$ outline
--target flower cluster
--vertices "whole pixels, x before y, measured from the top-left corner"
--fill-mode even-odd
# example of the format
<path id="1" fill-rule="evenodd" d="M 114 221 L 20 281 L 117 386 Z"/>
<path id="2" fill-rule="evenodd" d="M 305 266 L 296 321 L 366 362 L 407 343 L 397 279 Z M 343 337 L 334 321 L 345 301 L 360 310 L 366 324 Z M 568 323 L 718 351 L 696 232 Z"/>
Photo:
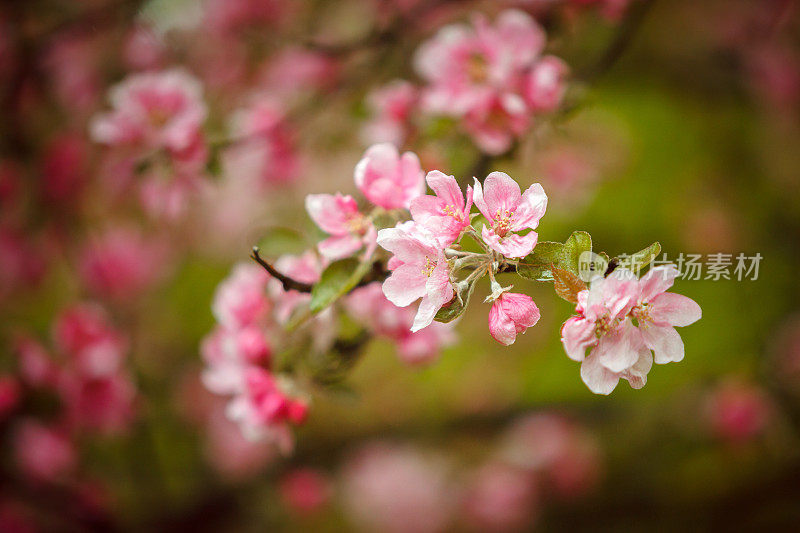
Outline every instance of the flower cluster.
<path id="1" fill-rule="evenodd" d="M 627 380 L 634 389 L 643 387 L 653 363 L 662 364 L 681 361 L 684 357 L 684 345 L 675 327 L 688 326 L 701 318 L 701 310 L 698 304 L 686 296 L 666 292 L 672 285 L 679 272 L 673 265 L 653 267 L 641 280 L 627 269 L 617 269 L 608 276 L 592 281 L 590 289 L 579 292 L 576 314 L 565 322 L 562 328 L 562 342 L 568 357 L 581 363 L 581 377 L 591 391 L 600 394 L 610 394 L 621 378 Z"/>
<path id="2" fill-rule="evenodd" d="M 3 419 L 13 411 L 21 415 L 14 442 L 18 463 L 24 474 L 37 481 L 54 481 L 69 475 L 78 460 L 75 448 L 78 439 L 84 432 L 119 433 L 129 428 L 135 413 L 136 389 L 124 366 L 128 345 L 126 338 L 113 326 L 104 310 L 96 304 L 79 304 L 66 309 L 55 320 L 53 327 L 54 354 L 33 337 L 19 335 L 13 346 L 18 366 L 15 378 L 2 378 L 2 407 L 0 415 Z M 55 419 L 51 410 L 38 411 L 56 400 L 57 410 Z"/>
<path id="3" fill-rule="evenodd" d="M 303 423 L 307 412 L 308 401 L 297 393 L 291 381 L 274 371 L 272 345 L 269 334 L 275 323 L 272 313 L 277 307 L 267 295 L 269 275 L 256 265 L 241 264 L 217 288 L 212 307 L 218 326 L 202 341 L 201 352 L 207 367 L 202 376 L 204 385 L 214 393 L 233 397 L 227 407 L 227 417 L 237 422 L 245 435 L 252 440 L 265 439 L 274 442 L 284 451 L 289 451 L 293 445 L 289 425 Z M 284 305 L 294 306 L 293 295 L 286 293 L 290 301 Z"/>
<path id="4" fill-rule="evenodd" d="M 410 207 L 411 220 L 378 232 L 378 244 L 393 255 L 387 264 L 392 273 L 383 285 L 384 294 L 395 306 L 404 307 L 421 298 L 411 331 L 418 331 L 430 325 L 442 307 L 457 300 L 462 302 L 477 280 L 488 274 L 492 281 L 492 293 L 488 299 L 493 305 L 489 317 L 489 329 L 495 339 L 506 345 L 512 344 L 517 336 L 539 320 L 539 311 L 530 296 L 508 292 L 511 287 L 501 288 L 494 275 L 532 252 L 538 239 L 535 229 L 546 210 L 547 198 L 540 184 L 534 184 L 523 193 L 517 183 L 504 172 L 492 172 L 481 185 L 478 181 L 464 193 L 453 176 L 435 170 L 427 173 L 426 180 L 434 195 L 420 196 L 412 201 Z M 483 248 L 483 253 L 464 251 L 459 243 L 466 234 Z M 471 212 L 473 202 L 485 220 L 480 234 L 472 224 L 473 216 Z M 461 272 L 470 272 L 462 279 L 457 279 Z"/>
<path id="5" fill-rule="evenodd" d="M 384 140 L 401 143 L 408 134 L 408 123 L 414 106 L 426 117 L 444 116 L 456 119 L 481 150 L 488 154 L 499 154 L 507 151 L 516 139 L 528 130 L 535 115 L 555 111 L 560 104 L 566 88 L 565 83 L 569 70 L 565 62 L 555 56 L 542 54 L 546 40 L 545 32 L 528 13 L 517 10 L 505 10 L 491 24 L 483 15 L 475 14 L 471 24 L 451 24 L 440 29 L 435 36 L 420 46 L 415 56 L 414 67 L 424 83 L 417 91 L 407 82 L 395 81 L 373 93 L 369 102 L 374 117 L 365 129 L 365 135 L 373 142 Z"/>

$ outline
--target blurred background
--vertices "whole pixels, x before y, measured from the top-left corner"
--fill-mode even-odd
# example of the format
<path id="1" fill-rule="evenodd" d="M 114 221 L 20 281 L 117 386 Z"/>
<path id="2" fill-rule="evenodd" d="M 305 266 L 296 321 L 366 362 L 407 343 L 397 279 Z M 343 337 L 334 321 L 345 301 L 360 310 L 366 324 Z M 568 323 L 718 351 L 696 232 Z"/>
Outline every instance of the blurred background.
<path id="1" fill-rule="evenodd" d="M 196 530 L 203 531 L 722 530 L 790 530 L 800 519 L 800 235 L 800 6 L 793 0 L 738 1 L 644 0 L 302 0 L 30 0 L 0 6 L 0 466 L 0 531 Z M 424 170 L 439 169 L 466 183 L 501 169 L 524 185 L 541 181 L 551 201 L 538 230 L 541 240 L 564 241 L 574 229 L 591 232 L 595 249 L 614 255 L 636 251 L 658 239 L 668 260 L 701 253 L 704 270 L 698 279 L 677 280 L 674 290 L 699 302 L 704 318 L 680 332 L 687 350 L 684 362 L 654 367 L 642 391 L 623 383 L 608 397 L 591 394 L 560 344 L 559 327 L 574 310 L 545 284 L 514 280 L 515 288 L 532 295 L 543 315 L 538 325 L 507 349 L 488 336 L 484 286 L 453 331 L 456 340 L 425 365 L 408 365 L 388 339 L 371 339 L 343 377 L 313 390 L 307 421 L 296 430 L 294 451 L 286 456 L 268 443 L 249 442 L 224 415 L 226 399 L 204 389 L 200 344 L 216 323 L 210 307 L 218 285 L 272 226 L 291 228 L 314 242 L 320 235 L 303 210 L 304 195 L 315 192 L 356 194 L 352 170 L 369 144 L 387 139 L 419 154 Z M 413 60 L 415 50 L 445 25 L 483 13 L 490 20 L 506 8 L 523 10 L 547 31 L 546 51 L 570 65 L 561 108 L 536 118 L 508 151 L 486 155 L 454 120 L 411 116 L 395 79 L 420 84 Z M 120 107 L 119 82 L 177 69 L 177 82 L 197 99 L 202 146 L 193 140 L 169 155 L 117 147 L 96 118 Z M 759 271 L 737 280 L 737 255 L 760 256 Z M 727 256 L 727 276 L 709 275 L 708 257 Z"/>

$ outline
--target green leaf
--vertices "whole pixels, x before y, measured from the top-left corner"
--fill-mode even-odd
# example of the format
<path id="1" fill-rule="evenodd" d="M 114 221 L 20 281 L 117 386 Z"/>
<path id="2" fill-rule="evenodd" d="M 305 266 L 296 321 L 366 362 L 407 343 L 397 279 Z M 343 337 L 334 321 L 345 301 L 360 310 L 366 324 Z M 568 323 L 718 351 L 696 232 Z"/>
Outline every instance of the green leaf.
<path id="1" fill-rule="evenodd" d="M 585 283 L 575 274 L 569 271 L 557 268 L 554 268 L 553 271 L 555 292 L 562 298 L 572 303 L 577 303 L 577 296 L 579 292 L 586 289 Z"/>
<path id="2" fill-rule="evenodd" d="M 260 253 L 265 257 L 275 257 L 286 254 L 300 254 L 308 249 L 308 244 L 304 236 L 299 232 L 291 228 L 279 227 L 268 228 L 259 241 L 258 245 Z"/>
<path id="3" fill-rule="evenodd" d="M 582 253 L 591 252 L 592 248 L 591 236 L 586 231 L 575 231 L 569 237 L 564 244 L 556 242 L 544 241 L 537 244 L 532 253 L 519 262 L 517 266 L 517 272 L 523 277 L 536 281 L 552 281 L 554 278 L 552 270 L 553 267 L 568 271 L 578 276 L 580 272 L 580 260 Z"/>
<path id="4" fill-rule="evenodd" d="M 532 253 L 519 262 L 517 266 L 517 270 L 518 274 L 527 279 L 538 281 L 553 281 L 552 269 L 553 265 L 560 265 L 562 260 L 564 245 L 558 242 L 544 241 L 537 244 Z"/>
<path id="5" fill-rule="evenodd" d="M 623 258 L 618 258 L 617 264 L 617 268 L 626 268 L 636 273 L 649 264 L 658 256 L 661 251 L 661 246 L 659 242 L 655 242 L 649 246 L 631 255 Z"/>
<path id="6" fill-rule="evenodd" d="M 314 284 L 311 294 L 310 311 L 315 314 L 327 308 L 357 285 L 372 266 L 371 258 L 361 262 L 352 258 L 348 258 L 330 264 L 323 272 L 319 281 Z"/>
<path id="7" fill-rule="evenodd" d="M 574 231 L 565 242 L 563 252 L 562 260 L 558 267 L 563 269 L 568 270 L 574 274 L 578 275 L 580 271 L 580 255 L 587 251 L 592 252 L 592 240 L 590 234 L 584 231 Z"/>
<path id="8" fill-rule="evenodd" d="M 454 320 L 463 314 L 467 307 L 470 299 L 474 290 L 475 280 L 460 292 L 460 300 L 458 295 L 454 295 L 453 299 L 440 309 L 435 316 L 434 320 L 445 323 L 450 322 Z"/>

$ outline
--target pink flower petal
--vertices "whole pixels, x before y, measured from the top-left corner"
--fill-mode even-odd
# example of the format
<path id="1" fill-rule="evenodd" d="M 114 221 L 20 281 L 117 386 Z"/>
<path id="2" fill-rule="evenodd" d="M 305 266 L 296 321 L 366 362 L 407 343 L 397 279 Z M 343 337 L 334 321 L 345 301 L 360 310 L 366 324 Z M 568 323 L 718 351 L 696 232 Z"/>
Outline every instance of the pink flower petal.
<path id="1" fill-rule="evenodd" d="M 687 326 L 695 322 L 700 319 L 702 315 L 702 311 L 699 305 L 693 300 L 683 295 L 672 293 L 662 293 L 653 299 L 649 308 L 649 312 L 653 321 L 679 327 Z"/>

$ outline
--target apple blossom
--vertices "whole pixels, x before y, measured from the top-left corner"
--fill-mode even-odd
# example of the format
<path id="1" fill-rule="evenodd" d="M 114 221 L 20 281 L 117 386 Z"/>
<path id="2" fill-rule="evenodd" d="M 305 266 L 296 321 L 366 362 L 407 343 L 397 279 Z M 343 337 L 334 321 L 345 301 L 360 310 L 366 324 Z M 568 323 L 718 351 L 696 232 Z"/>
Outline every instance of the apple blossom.
<path id="1" fill-rule="evenodd" d="M 535 111 L 542 111 L 549 112 L 555 110 L 560 104 L 565 91 L 565 85 L 564 78 L 570 70 L 564 61 L 554 56 L 545 56 L 538 61 L 524 79 L 522 93 L 527 104 Z"/>
<path id="2" fill-rule="evenodd" d="M 59 428 L 46 426 L 36 421 L 25 419 L 17 426 L 14 435 L 13 445 L 16 457 L 16 463 L 23 473 L 36 481 L 52 482 L 64 477 L 74 468 L 76 461 L 76 454 L 72 444 L 63 430 Z"/>
<path id="3" fill-rule="evenodd" d="M 526 329 L 536 324 L 540 317 L 540 312 L 530 296 L 523 294 L 507 292 L 502 292 L 494 301 L 489 313 L 489 329 L 492 337 L 500 343 L 508 346 L 514 343 L 517 334 L 524 333 Z"/>
<path id="4" fill-rule="evenodd" d="M 652 267 L 639 281 L 639 294 L 636 304 L 631 311 L 631 315 L 636 318 L 639 331 L 645 343 L 654 353 L 654 363 L 659 364 L 682 361 L 684 357 L 684 344 L 674 327 L 688 326 L 701 318 L 702 313 L 698 304 L 688 297 L 678 294 L 665 292 L 673 283 L 679 272 L 673 265 Z"/>
<path id="5" fill-rule="evenodd" d="M 412 152 L 406 152 L 401 155 L 393 144 L 386 143 L 374 145 L 367 149 L 362 158 L 355 167 L 354 178 L 356 185 L 369 201 L 375 205 L 387 209 L 408 208 L 412 200 L 424 193 L 424 175 L 421 168 L 419 158 Z"/>
<path id="6" fill-rule="evenodd" d="M 646 377 L 652 365 L 652 357 L 639 332 L 628 316 L 635 303 L 638 287 L 636 278 L 629 270 L 617 269 L 607 277 L 594 280 L 589 289 L 578 294 L 577 315 L 567 320 L 562 327 L 562 342 L 569 357 L 581 363 L 581 377 L 591 391 L 600 394 L 611 394 L 620 378 L 627 379 L 633 388 L 641 388 L 646 382 Z M 589 347 L 594 348 L 588 356 L 585 352 Z"/>
<path id="7" fill-rule="evenodd" d="M 236 266 L 228 277 L 217 287 L 212 305 L 212 311 L 219 324 L 233 328 L 239 328 L 259 323 L 265 318 L 271 307 L 271 302 L 266 296 L 266 289 L 269 277 L 265 271 L 256 265 L 243 263 Z"/>
<path id="8" fill-rule="evenodd" d="M 512 146 L 514 140 L 528 129 L 530 122 L 530 113 L 522 97 L 515 94 L 506 93 L 493 95 L 481 100 L 471 107 L 464 115 L 464 128 L 471 136 L 476 145 L 484 152 L 491 155 L 499 155 L 509 150 Z"/>
<path id="9" fill-rule="evenodd" d="M 427 173 L 426 180 L 429 187 L 434 191 L 435 195 L 425 195 L 417 197 L 411 202 L 410 211 L 414 221 L 422 227 L 431 232 L 443 246 L 447 246 L 455 242 L 461 234 L 470 224 L 470 214 L 473 198 L 472 188 L 468 186 L 465 201 L 464 194 L 453 176 L 448 176 L 439 171 L 435 170 Z"/>
<path id="10" fill-rule="evenodd" d="M 203 143 L 201 128 L 208 112 L 202 98 L 202 89 L 199 82 L 186 71 L 175 69 L 156 73 L 145 73 L 131 75 L 111 90 L 110 97 L 113 111 L 97 116 L 91 124 L 91 136 L 97 142 L 113 146 L 140 146 L 148 150 L 166 149 L 179 161 L 204 161 L 205 157 L 201 147 Z"/>
<path id="11" fill-rule="evenodd" d="M 496 531 L 519 531 L 535 519 L 539 504 L 539 493 L 535 479 L 529 472 L 498 461 L 494 461 L 480 467 L 469 479 L 463 504 L 464 512 L 469 523 L 481 530 Z"/>
<path id="12" fill-rule="evenodd" d="M 367 257 L 375 247 L 376 231 L 369 218 L 359 212 L 357 204 L 351 196 L 337 193 L 336 195 L 322 194 L 307 195 L 305 204 L 307 212 L 317 226 L 332 236 L 318 244 L 318 251 L 329 260 L 335 260 L 348 257 L 365 247 Z"/>
<path id="13" fill-rule="evenodd" d="M 522 194 L 519 185 L 504 172 L 492 172 L 485 180 L 482 187 L 476 178 L 474 189 L 474 203 L 487 220 L 482 232 L 483 239 L 493 249 L 507 257 L 514 258 L 522 258 L 529 254 L 537 244 L 538 236 L 536 232 L 532 231 L 523 236 L 515 232 L 536 228 L 547 207 L 547 197 L 542 187 L 538 183 L 531 186 Z"/>
<path id="14" fill-rule="evenodd" d="M 370 122 L 363 127 L 362 136 L 367 144 L 380 143 L 390 143 L 399 147 L 404 143 L 408 133 L 410 117 L 418 98 L 418 91 L 410 82 L 403 80 L 395 80 L 372 92 L 367 98 L 367 103 L 372 115 Z"/>
<path id="15" fill-rule="evenodd" d="M 396 265 L 390 276 L 383 284 L 383 292 L 392 303 L 401 307 L 405 307 L 422 297 L 411 331 L 415 332 L 431 324 L 436 313 L 442 306 L 453 298 L 454 292 L 449 275 L 449 267 L 443 251 L 433 238 L 423 239 L 401 228 L 389 228 L 378 231 L 378 244 L 396 257 Z"/>
<path id="16" fill-rule="evenodd" d="M 289 452 L 292 446 L 292 439 L 288 424 L 301 424 L 305 420 L 308 409 L 307 401 L 297 398 L 290 397 L 285 389 L 289 386 L 265 369 L 258 367 L 251 367 L 244 373 L 244 388 L 228 405 L 226 411 L 228 417 L 238 423 L 245 437 L 254 440 L 269 440 L 275 442 L 282 451 Z"/>
<path id="17" fill-rule="evenodd" d="M 343 497 L 348 516 L 357 525 L 369 531 L 435 533 L 444 530 L 451 519 L 454 505 L 452 483 L 449 478 L 449 465 L 442 457 L 423 453 L 413 448 L 385 443 L 372 443 L 358 450 L 345 466 L 343 473 Z"/>
<path id="18" fill-rule="evenodd" d="M 105 311 L 99 306 L 92 304 L 78 304 L 63 310 L 56 319 L 53 329 L 53 335 L 56 346 L 73 361 L 79 371 L 89 376 L 109 376 L 117 372 L 125 356 L 127 348 L 127 341 L 122 334 L 113 328 Z"/>
<path id="19" fill-rule="evenodd" d="M 320 511 L 332 498 L 332 488 L 330 480 L 320 471 L 309 468 L 297 468 L 284 475 L 280 481 L 279 488 L 281 499 L 288 508 L 297 514 L 310 515 Z"/>

